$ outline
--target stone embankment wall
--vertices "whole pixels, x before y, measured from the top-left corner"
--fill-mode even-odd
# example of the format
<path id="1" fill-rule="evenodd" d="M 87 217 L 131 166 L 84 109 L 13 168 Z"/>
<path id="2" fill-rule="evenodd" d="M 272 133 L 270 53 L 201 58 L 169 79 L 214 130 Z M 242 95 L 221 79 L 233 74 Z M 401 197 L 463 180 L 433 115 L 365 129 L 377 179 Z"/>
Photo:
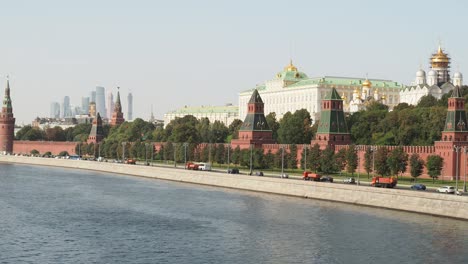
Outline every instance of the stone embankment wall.
<path id="1" fill-rule="evenodd" d="M 468 219 L 468 197 L 425 192 L 420 192 L 405 190 L 374 188 L 362 186 L 303 181 L 299 180 L 249 176 L 245 175 L 233 175 L 213 172 L 193 171 L 163 167 L 154 167 L 87 161 L 26 157 L 18 156 L 0 156 L 0 162 L 8 162 L 74 168 L 132 175 L 174 181 L 207 185 L 269 193 L 333 201 L 398 210 L 464 219 Z"/>

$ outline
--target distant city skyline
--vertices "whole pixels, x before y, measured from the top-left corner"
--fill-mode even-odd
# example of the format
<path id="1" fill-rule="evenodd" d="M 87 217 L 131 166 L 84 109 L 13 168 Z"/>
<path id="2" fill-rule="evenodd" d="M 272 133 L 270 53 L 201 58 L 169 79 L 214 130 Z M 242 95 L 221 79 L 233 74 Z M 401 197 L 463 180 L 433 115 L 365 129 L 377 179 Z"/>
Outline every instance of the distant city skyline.
<path id="1" fill-rule="evenodd" d="M 149 119 L 151 114 L 149 110 L 152 104 L 156 119 L 163 119 L 164 113 L 185 106 L 238 104 L 238 94 L 272 78 L 292 59 L 299 70 L 310 76 L 344 76 L 364 78 L 389 79 L 410 85 L 419 67 L 428 68 L 428 54 L 435 52 L 440 42 L 452 59 L 452 72 L 459 71 L 468 76 L 468 54 L 465 15 L 468 10 L 468 3 L 450 0 L 444 1 L 298 1 L 288 5 L 283 1 L 168 1 L 142 1 L 134 2 L 108 0 L 71 2 L 45 0 L 35 2 L 11 1 L 2 3 L 0 25 L 3 39 L 0 43 L 0 80 L 10 75 L 11 96 L 17 124 L 28 124 L 37 116 L 49 116 L 51 102 L 62 102 L 64 95 L 70 96 L 72 106 L 82 106 L 81 98 L 99 85 L 116 93 L 116 87 L 120 85 L 122 97 L 131 90 L 133 94 L 133 118 Z M 127 113 L 127 100 L 122 100 L 123 111 Z"/>

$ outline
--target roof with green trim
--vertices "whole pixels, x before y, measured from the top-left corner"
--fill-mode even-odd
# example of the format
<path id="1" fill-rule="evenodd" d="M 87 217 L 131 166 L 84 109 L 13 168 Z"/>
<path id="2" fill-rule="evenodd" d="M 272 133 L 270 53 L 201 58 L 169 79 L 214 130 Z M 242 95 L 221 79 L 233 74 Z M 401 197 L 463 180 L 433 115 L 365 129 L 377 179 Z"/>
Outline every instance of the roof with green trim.
<path id="1" fill-rule="evenodd" d="M 167 112 L 167 114 L 183 114 L 188 113 L 186 114 L 201 113 L 227 113 L 238 114 L 239 108 L 238 106 L 228 105 L 226 106 L 195 106 L 197 107 L 186 106 L 179 109 Z"/>

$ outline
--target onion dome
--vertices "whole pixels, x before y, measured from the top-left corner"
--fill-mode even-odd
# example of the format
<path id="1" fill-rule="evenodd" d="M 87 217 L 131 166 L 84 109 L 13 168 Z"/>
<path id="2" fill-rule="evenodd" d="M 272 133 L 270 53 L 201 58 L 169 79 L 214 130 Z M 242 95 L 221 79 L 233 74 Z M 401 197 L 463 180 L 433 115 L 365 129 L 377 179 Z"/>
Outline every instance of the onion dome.
<path id="1" fill-rule="evenodd" d="M 366 79 L 362 84 L 363 87 L 371 87 L 372 85 L 372 84 L 366 77 Z"/>
<path id="2" fill-rule="evenodd" d="M 424 70 L 421 69 L 416 72 L 416 77 L 425 77 L 426 74 Z"/>
<path id="3" fill-rule="evenodd" d="M 463 77 L 462 74 L 463 73 L 457 72 L 454 73 L 454 78 L 462 78 Z"/>
<path id="4" fill-rule="evenodd" d="M 292 64 L 292 60 L 291 59 L 289 65 L 287 65 L 284 69 L 284 71 L 293 71 L 297 72 L 298 71 L 297 68 L 298 67 L 296 67 Z"/>
<path id="5" fill-rule="evenodd" d="M 431 70 L 428 72 L 428 76 L 432 77 L 436 77 L 437 76 L 437 72 L 435 70 Z"/>
<path id="6" fill-rule="evenodd" d="M 431 58 L 430 60 L 432 68 L 447 68 L 450 63 L 450 59 L 447 53 L 444 53 L 440 45 L 439 46 L 437 53 L 434 53 Z"/>

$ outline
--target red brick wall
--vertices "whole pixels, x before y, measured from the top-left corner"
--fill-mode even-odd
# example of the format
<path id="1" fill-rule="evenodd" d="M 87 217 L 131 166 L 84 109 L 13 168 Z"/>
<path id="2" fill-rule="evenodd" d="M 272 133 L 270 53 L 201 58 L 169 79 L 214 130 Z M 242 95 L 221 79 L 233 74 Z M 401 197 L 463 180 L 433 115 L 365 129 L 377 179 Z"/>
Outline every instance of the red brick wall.
<path id="1" fill-rule="evenodd" d="M 57 155 L 63 151 L 67 151 L 70 155 L 75 153 L 75 147 L 78 142 L 70 142 L 48 141 L 21 141 L 15 140 L 13 144 L 13 153 L 20 154 L 30 154 L 33 149 L 38 150 L 40 154 L 44 154 L 45 152 L 50 151 L 53 155 Z"/>

